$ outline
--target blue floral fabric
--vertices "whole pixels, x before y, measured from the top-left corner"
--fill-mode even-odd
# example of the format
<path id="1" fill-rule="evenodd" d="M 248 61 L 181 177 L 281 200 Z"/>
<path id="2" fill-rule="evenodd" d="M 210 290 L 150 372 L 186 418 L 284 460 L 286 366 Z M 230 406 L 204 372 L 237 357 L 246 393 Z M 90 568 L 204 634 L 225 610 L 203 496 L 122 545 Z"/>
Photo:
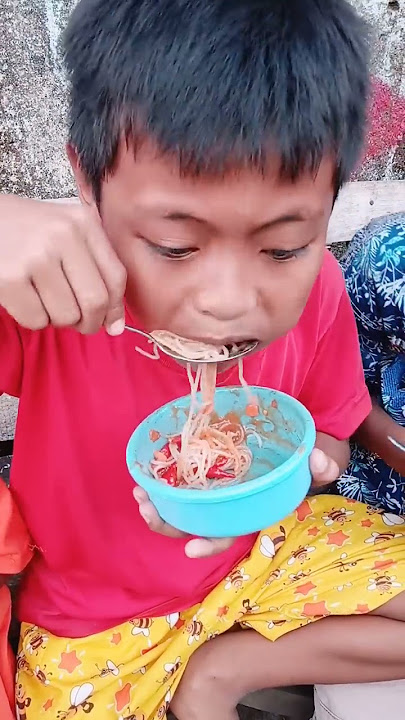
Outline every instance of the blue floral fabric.
<path id="1" fill-rule="evenodd" d="M 347 286 L 357 321 L 366 380 L 372 396 L 376 398 L 388 414 L 400 425 L 405 426 L 405 213 L 400 213 L 376 220 L 356 234 L 342 263 Z M 340 493 L 392 512 L 405 514 L 405 478 L 389 467 L 378 457 L 353 444 L 350 467 L 336 485 Z"/>

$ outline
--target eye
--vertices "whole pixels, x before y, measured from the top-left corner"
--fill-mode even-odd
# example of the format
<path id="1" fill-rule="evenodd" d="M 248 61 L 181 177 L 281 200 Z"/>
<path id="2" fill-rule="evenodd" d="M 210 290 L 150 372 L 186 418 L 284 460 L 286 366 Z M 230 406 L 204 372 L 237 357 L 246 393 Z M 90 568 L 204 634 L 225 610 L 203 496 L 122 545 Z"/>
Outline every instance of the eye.
<path id="1" fill-rule="evenodd" d="M 196 248 L 173 248 L 164 246 L 154 245 L 154 250 L 160 255 L 166 258 L 171 259 L 179 260 L 184 259 L 189 257 L 196 252 Z"/>
<path id="2" fill-rule="evenodd" d="M 296 258 L 306 250 L 307 245 L 306 247 L 291 250 L 273 249 L 265 250 L 263 251 L 268 257 L 277 262 L 287 262 L 292 260 Z"/>
<path id="3" fill-rule="evenodd" d="M 141 239 L 148 247 L 153 252 L 158 254 L 163 257 L 170 259 L 176 260 L 180 260 L 185 259 L 189 257 L 197 251 L 197 248 L 185 247 L 172 247 L 164 245 L 159 245 L 151 241 L 143 236 L 138 234 L 139 239 Z"/>

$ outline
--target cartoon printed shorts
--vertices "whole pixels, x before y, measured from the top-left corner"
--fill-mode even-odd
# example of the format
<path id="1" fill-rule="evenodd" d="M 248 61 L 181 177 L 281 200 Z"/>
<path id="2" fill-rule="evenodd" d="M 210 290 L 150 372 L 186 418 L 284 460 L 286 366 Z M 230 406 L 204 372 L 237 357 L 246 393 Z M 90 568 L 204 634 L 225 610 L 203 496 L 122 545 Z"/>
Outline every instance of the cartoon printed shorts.
<path id="1" fill-rule="evenodd" d="M 337 496 L 317 496 L 304 501 L 294 514 L 260 534 L 252 551 L 206 598 L 199 606 L 166 617 L 133 619 L 115 628 L 87 638 L 73 640 L 54 636 L 42 628 L 22 625 L 18 664 L 16 699 L 18 720 L 88 718 L 92 720 L 163 720 L 190 657 L 203 643 L 228 630 L 236 623 L 254 629 L 272 642 L 286 633 L 329 615 L 365 614 L 380 606 L 405 589 L 405 519 L 389 514 L 383 514 L 363 504 Z"/>

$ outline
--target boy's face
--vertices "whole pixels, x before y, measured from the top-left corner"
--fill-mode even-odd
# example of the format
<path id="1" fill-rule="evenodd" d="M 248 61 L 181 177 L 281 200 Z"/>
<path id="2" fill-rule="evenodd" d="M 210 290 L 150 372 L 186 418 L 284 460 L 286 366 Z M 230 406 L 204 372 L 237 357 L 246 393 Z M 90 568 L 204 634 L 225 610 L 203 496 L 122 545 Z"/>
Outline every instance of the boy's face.
<path id="1" fill-rule="evenodd" d="M 333 162 L 325 158 L 316 177 L 307 174 L 294 182 L 280 179 L 276 162 L 263 174 L 247 169 L 220 177 L 205 176 L 194 178 L 180 176 L 175 161 L 158 154 L 151 144 L 145 143 L 136 155 L 122 143 L 114 174 L 103 183 L 100 212 L 105 231 L 128 273 L 127 301 L 130 309 L 143 327 L 149 330 L 165 329 L 186 337 L 221 344 L 255 338 L 264 346 L 284 335 L 297 324 L 323 260 L 327 226 L 333 203 Z M 90 192 L 78 178 L 83 194 L 89 198 Z"/>

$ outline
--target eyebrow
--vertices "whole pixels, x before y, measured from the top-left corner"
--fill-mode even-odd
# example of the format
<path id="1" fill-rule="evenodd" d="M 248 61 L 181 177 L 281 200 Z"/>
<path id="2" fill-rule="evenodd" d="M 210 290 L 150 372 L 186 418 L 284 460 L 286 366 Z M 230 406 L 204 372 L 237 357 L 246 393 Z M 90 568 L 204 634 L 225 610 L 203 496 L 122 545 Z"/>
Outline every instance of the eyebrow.
<path id="1" fill-rule="evenodd" d="M 270 220 L 266 221 L 253 229 L 250 234 L 252 235 L 256 235 L 283 224 L 294 223 L 316 220 L 322 217 L 322 211 L 310 212 L 303 209 L 297 209 Z M 177 211 L 175 212 L 168 212 L 163 215 L 163 218 L 169 220 L 176 222 L 176 221 L 195 222 L 207 226 L 211 224 L 210 222 L 191 213 Z"/>

